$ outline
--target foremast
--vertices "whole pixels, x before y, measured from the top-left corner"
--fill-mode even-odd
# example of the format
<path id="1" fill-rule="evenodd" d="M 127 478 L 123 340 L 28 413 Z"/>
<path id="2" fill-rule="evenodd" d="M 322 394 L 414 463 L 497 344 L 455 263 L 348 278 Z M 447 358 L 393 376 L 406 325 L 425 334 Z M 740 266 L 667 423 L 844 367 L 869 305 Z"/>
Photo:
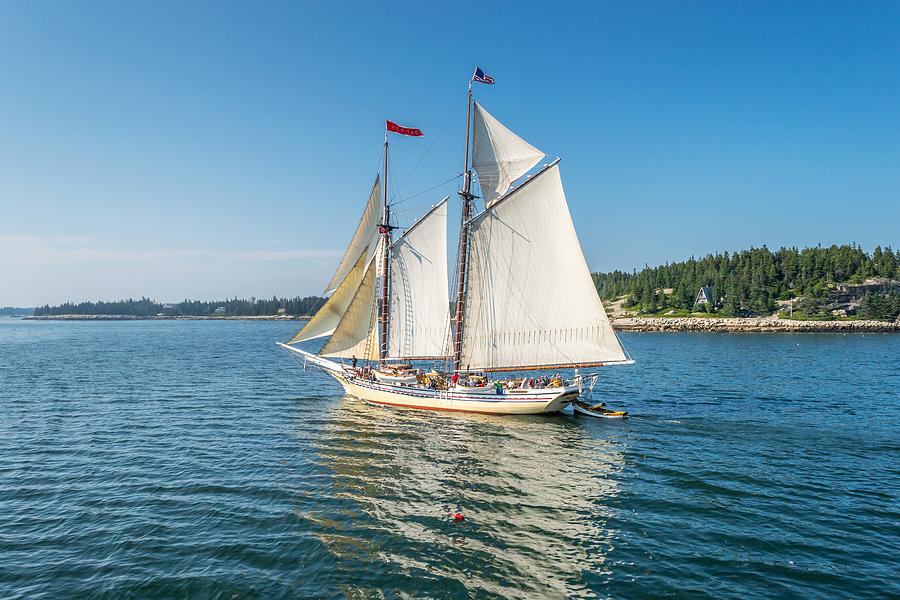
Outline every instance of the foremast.
<path id="1" fill-rule="evenodd" d="M 388 135 L 386 131 L 384 145 L 383 186 L 383 222 L 379 226 L 379 232 L 382 237 L 382 280 L 379 316 L 380 328 L 380 339 L 379 358 L 382 363 L 386 360 L 388 353 L 388 339 L 390 328 L 389 299 L 390 263 L 390 250 L 392 242 L 392 228 L 390 224 L 390 208 L 388 202 L 388 187 L 389 153 Z"/>
<path id="2" fill-rule="evenodd" d="M 468 222 L 471 216 L 474 197 L 471 192 L 470 142 L 472 114 L 472 80 L 468 83 L 466 133 L 463 189 L 459 192 L 462 202 L 462 213 L 458 249 L 457 298 L 455 316 L 455 324 L 453 358 L 453 368 L 455 372 L 461 370 L 462 337 L 464 326 L 464 312 L 468 265 L 468 257 L 469 233 Z"/>

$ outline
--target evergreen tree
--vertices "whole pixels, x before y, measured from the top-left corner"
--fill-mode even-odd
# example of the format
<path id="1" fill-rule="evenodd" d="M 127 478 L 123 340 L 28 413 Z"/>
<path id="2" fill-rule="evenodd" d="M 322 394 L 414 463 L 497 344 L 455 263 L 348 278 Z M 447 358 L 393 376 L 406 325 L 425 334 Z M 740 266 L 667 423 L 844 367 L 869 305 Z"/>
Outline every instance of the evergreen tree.
<path id="1" fill-rule="evenodd" d="M 711 284 L 715 298 L 724 298 L 723 312 L 743 313 L 746 309 L 758 314 L 769 314 L 776 308 L 775 300 L 802 296 L 810 299 L 806 306 L 821 316 L 829 314 L 823 307 L 829 291 L 836 283 L 859 281 L 876 275 L 900 279 L 900 257 L 889 247 L 877 247 L 870 256 L 856 244 L 839 246 L 807 248 L 802 250 L 784 247 L 774 252 L 764 246 L 730 254 L 724 253 L 667 264 L 652 268 L 647 266 L 639 272 L 627 273 L 620 271 L 592 274 L 600 297 L 611 300 L 626 295 L 645 310 L 655 310 L 656 305 L 691 310 L 700 287 Z M 662 298 L 654 292 L 658 288 L 673 288 L 672 294 Z"/>

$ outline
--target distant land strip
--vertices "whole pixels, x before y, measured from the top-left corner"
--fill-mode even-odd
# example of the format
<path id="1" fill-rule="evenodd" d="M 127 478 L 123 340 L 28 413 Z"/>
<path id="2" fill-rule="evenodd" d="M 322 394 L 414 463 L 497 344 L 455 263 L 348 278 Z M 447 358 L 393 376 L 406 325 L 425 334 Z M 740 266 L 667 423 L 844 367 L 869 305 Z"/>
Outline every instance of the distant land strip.
<path id="1" fill-rule="evenodd" d="M 870 253 L 855 244 L 801 249 L 783 247 L 773 252 L 765 246 L 732 253 L 714 254 L 627 273 L 622 271 L 591 274 L 614 328 L 621 331 L 710 332 L 900 332 L 900 253 L 889 246 L 878 246 Z M 147 298 L 37 306 L 31 320 L 303 320 L 316 313 L 326 300 L 317 296 L 286 298 L 270 298 L 230 299 L 211 301 L 184 300 L 176 303 L 163 303 Z M 28 309 L 0 308 L 0 316 L 22 316 Z"/>
<path id="2" fill-rule="evenodd" d="M 777 317 L 747 318 L 673 317 L 622 317 L 612 319 L 613 328 L 619 331 L 632 332 L 660 332 L 759 333 L 775 333 L 779 332 L 798 333 L 900 333 L 900 322 L 887 322 L 871 320 L 817 321 L 782 319 Z M 27 316 L 24 320 L 67 321 L 124 321 L 147 320 L 225 320 L 280 321 L 309 320 L 311 316 L 273 315 L 249 316 L 184 316 L 92 315 L 71 314 L 63 315 Z"/>
<path id="3" fill-rule="evenodd" d="M 73 303 L 69 302 L 56 306 L 45 305 L 34 309 L 33 319 L 51 319 L 74 320 L 93 319 L 98 320 L 139 319 L 216 319 L 239 318 L 274 319 L 301 319 L 316 313 L 325 302 L 325 298 L 314 296 L 287 298 L 274 296 L 270 298 L 231 299 L 208 301 L 186 300 L 167 304 L 148 298 Z"/>

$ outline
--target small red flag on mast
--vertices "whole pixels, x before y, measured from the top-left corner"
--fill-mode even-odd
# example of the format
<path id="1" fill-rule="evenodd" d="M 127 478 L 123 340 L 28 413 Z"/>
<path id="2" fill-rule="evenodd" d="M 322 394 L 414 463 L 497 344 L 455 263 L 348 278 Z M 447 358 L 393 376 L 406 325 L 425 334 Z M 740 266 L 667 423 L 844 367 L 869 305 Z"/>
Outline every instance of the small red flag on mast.
<path id="1" fill-rule="evenodd" d="M 417 137 L 425 136 L 420 129 L 416 128 L 404 127 L 397 124 L 389 120 L 386 120 L 387 131 L 403 135 Z"/>

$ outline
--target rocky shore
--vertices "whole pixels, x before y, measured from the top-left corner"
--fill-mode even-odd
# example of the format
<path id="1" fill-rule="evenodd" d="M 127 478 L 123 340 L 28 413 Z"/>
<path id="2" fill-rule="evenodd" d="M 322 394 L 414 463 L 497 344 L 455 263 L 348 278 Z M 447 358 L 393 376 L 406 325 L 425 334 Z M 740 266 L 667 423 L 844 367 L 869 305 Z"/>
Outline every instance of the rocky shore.
<path id="1" fill-rule="evenodd" d="M 688 317 L 629 317 L 612 320 L 614 329 L 621 331 L 640 332 L 827 332 L 850 333 L 900 333 L 900 322 L 888 322 L 865 320 L 837 321 L 805 321 L 782 319 L 773 317 L 757 318 L 710 318 Z"/>
<path id="2" fill-rule="evenodd" d="M 640 332 L 827 332 L 850 333 L 900 333 L 900 322 L 888 322 L 865 320 L 837 321 L 805 321 L 782 319 L 773 317 L 755 318 L 652 317 L 651 317 L 621 317 L 612 319 L 613 328 L 619 331 Z M 292 316 L 288 315 L 268 316 L 172 316 L 168 315 L 146 316 L 122 315 L 49 315 L 21 317 L 26 320 L 71 321 L 111 321 L 154 320 L 225 320 L 278 321 L 309 320 L 309 316 Z"/>
<path id="3" fill-rule="evenodd" d="M 306 316 L 278 315 L 254 316 L 209 316 L 161 315 L 147 316 L 125 315 L 93 315 L 72 314 L 68 315 L 54 315 L 32 316 L 23 317 L 23 320 L 35 320 L 68 321 L 72 320 L 85 321 L 107 321 L 111 320 L 118 321 L 147 320 L 252 320 L 256 321 L 263 320 L 285 321 L 298 320 L 308 320 L 312 317 Z"/>

